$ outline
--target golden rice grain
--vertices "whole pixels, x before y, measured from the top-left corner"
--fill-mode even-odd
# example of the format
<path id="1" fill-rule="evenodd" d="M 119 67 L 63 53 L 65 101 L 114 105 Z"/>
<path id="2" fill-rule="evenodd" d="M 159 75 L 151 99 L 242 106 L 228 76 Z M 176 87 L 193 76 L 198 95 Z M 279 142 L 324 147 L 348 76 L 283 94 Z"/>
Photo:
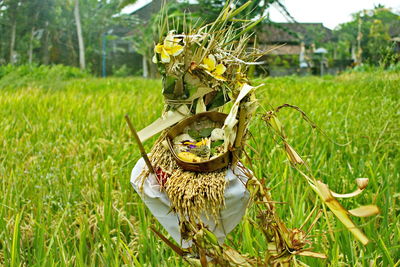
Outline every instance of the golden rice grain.
<path id="1" fill-rule="evenodd" d="M 226 169 L 219 170 L 214 172 L 200 173 L 185 171 L 177 165 L 170 151 L 162 143 L 166 136 L 164 132 L 155 143 L 151 152 L 150 161 L 154 167 L 159 167 L 170 175 L 165 185 L 165 190 L 171 202 L 171 210 L 175 212 L 179 215 L 181 222 L 185 221 L 196 224 L 200 223 L 200 217 L 203 213 L 207 218 L 211 218 L 216 221 L 219 216 L 220 209 L 225 205 L 224 197 Z M 144 170 L 138 178 L 142 185 L 149 174 L 148 170 Z"/>

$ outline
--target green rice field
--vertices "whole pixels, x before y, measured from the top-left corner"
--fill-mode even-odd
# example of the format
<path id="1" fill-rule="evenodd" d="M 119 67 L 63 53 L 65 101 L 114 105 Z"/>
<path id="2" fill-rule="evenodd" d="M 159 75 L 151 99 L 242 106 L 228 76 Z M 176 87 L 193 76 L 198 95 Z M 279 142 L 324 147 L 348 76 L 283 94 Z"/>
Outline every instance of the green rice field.
<path id="1" fill-rule="evenodd" d="M 150 231 L 151 225 L 168 236 L 140 200 L 130 184 L 130 173 L 140 155 L 125 123 L 124 114 L 129 114 L 137 129 L 145 127 L 160 115 L 163 107 L 160 81 L 135 78 L 95 78 L 84 75 L 57 76 L 58 71 L 53 71 L 50 76 L 44 73 L 27 77 L 14 72 L 5 73 L 0 81 L 0 266 L 187 266 L 177 255 Z M 260 105 L 257 116 L 251 126 L 252 137 L 249 143 L 254 149 L 249 151 L 258 178 L 265 178 L 281 218 L 291 228 L 300 227 L 315 205 L 323 209 L 321 202 L 300 174 L 291 167 L 282 149 L 274 143 L 261 117 L 267 110 L 285 103 L 297 105 L 325 132 L 326 136 L 311 128 L 296 111 L 285 110 L 280 113 L 280 119 L 284 126 L 290 143 L 310 164 L 315 177 L 328 184 L 333 191 L 346 193 L 356 189 L 355 178 L 367 177 L 371 180 L 363 195 L 339 201 L 348 209 L 373 203 L 381 208 L 378 216 L 353 219 L 372 241 L 363 247 L 330 212 L 320 218 L 309 236 L 314 250 L 328 255 L 326 260 L 301 257 L 296 258 L 311 266 L 400 266 L 400 260 L 400 72 L 375 71 L 363 73 L 348 73 L 333 77 L 289 77 L 258 79 L 255 83 L 265 83 L 258 91 Z M 246 220 L 242 222 L 229 236 L 226 242 L 246 254 L 256 256 L 266 248 L 262 235 L 253 229 Z M 255 220 L 255 210 L 250 209 L 246 215 Z M 155 137 L 144 144 L 149 152 Z M 333 232 L 329 232 L 328 223 L 332 226 Z"/>

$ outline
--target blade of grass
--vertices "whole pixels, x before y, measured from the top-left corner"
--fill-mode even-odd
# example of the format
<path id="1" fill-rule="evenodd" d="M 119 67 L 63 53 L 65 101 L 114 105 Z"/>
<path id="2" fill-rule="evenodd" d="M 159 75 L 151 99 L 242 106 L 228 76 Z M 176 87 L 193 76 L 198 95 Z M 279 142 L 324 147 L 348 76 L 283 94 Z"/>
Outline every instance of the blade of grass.
<path id="1" fill-rule="evenodd" d="M 22 212 L 16 215 L 15 219 L 13 235 L 11 253 L 11 266 L 19 266 L 20 264 L 20 259 L 19 257 L 20 253 L 19 249 L 20 237 L 20 222 L 22 214 Z"/>

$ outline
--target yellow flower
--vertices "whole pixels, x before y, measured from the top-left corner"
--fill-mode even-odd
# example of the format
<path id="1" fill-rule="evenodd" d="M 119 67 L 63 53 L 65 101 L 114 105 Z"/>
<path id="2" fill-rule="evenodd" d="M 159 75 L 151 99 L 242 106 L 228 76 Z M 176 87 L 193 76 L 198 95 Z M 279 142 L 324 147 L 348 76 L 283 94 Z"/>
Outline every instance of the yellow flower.
<path id="1" fill-rule="evenodd" d="M 196 143 L 195 145 L 198 147 L 207 145 L 207 139 L 202 139 L 202 140 Z"/>
<path id="2" fill-rule="evenodd" d="M 241 87 L 245 84 L 249 83 L 248 79 L 246 75 L 246 74 L 243 73 L 241 69 L 241 67 L 240 65 L 236 72 L 236 81 L 238 86 Z"/>
<path id="3" fill-rule="evenodd" d="M 176 156 L 179 156 L 177 157 L 183 161 L 190 162 L 201 162 L 202 160 L 201 158 L 192 153 L 188 152 L 181 152 Z"/>
<path id="4" fill-rule="evenodd" d="M 154 49 L 154 52 L 161 55 L 161 61 L 164 63 L 169 63 L 170 61 L 170 56 L 177 56 L 183 52 L 183 46 L 179 45 L 180 39 L 178 38 L 174 38 L 172 32 L 167 35 L 167 36 L 164 41 L 163 44 L 157 44 Z M 157 63 L 157 59 L 156 54 L 153 58 L 153 62 Z"/>
<path id="5" fill-rule="evenodd" d="M 193 142 L 189 141 L 184 141 L 183 144 L 186 145 L 193 145 L 198 147 L 207 145 L 207 140 L 209 139 L 202 139 L 202 140 L 198 142 L 194 141 Z"/>
<path id="6" fill-rule="evenodd" d="M 204 68 L 206 73 L 207 73 L 216 79 L 222 81 L 226 81 L 226 78 L 225 78 L 221 75 L 224 74 L 226 70 L 226 67 L 222 64 L 218 64 L 218 66 L 215 58 L 214 55 L 210 55 L 206 58 L 204 58 L 203 62 L 204 63 L 200 66 Z"/>

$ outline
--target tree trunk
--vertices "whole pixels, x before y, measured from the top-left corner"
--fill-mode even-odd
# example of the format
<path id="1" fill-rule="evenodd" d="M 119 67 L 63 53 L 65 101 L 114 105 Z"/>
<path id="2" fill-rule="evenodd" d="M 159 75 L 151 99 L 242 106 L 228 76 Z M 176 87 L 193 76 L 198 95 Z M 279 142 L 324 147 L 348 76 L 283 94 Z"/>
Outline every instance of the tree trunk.
<path id="1" fill-rule="evenodd" d="M 148 63 L 147 56 L 143 55 L 142 58 L 142 62 L 143 74 L 143 78 L 148 78 L 149 76 L 149 72 Z"/>
<path id="2" fill-rule="evenodd" d="M 15 45 L 16 33 L 16 29 L 17 23 L 15 17 L 12 22 L 11 29 L 10 49 L 10 57 L 9 61 L 12 66 L 14 64 L 16 59 L 15 56 Z"/>
<path id="3" fill-rule="evenodd" d="M 34 47 L 35 31 L 35 24 L 37 23 L 39 14 L 37 11 L 32 22 L 31 34 L 30 39 L 28 54 L 28 60 L 29 64 L 32 64 L 33 62 L 33 51 Z"/>
<path id="4" fill-rule="evenodd" d="M 357 65 L 361 65 L 362 61 L 362 52 L 361 41 L 363 36 L 362 35 L 361 27 L 362 25 L 362 20 L 363 19 L 359 18 L 358 22 L 358 26 L 357 43 L 357 48 L 356 63 Z"/>
<path id="5" fill-rule="evenodd" d="M 74 12 L 77 30 L 78 41 L 79 45 L 79 59 L 80 67 L 81 69 L 85 69 L 85 50 L 81 24 L 80 17 L 79 4 L 79 0 L 75 0 L 75 5 Z"/>
<path id="6" fill-rule="evenodd" d="M 44 38 L 43 43 L 42 49 L 43 53 L 42 58 L 42 62 L 44 65 L 48 65 L 49 63 L 49 29 L 48 31 L 49 22 L 47 21 L 46 20 L 45 25 L 44 33 L 43 40 Z"/>
<path id="7" fill-rule="evenodd" d="M 154 79 L 158 77 L 158 72 L 156 64 L 155 64 L 150 60 L 148 61 L 149 71 L 149 78 L 150 78 Z"/>
<path id="8" fill-rule="evenodd" d="M 76 67 L 77 65 L 77 57 L 76 50 L 74 46 L 73 39 L 73 32 L 71 31 L 67 31 L 67 46 L 69 51 L 68 54 L 68 60 L 67 58 L 68 65 L 70 65 Z"/>
<path id="9" fill-rule="evenodd" d="M 33 58 L 33 45 L 35 29 L 36 28 L 32 27 L 31 32 L 29 47 L 28 54 L 28 58 L 29 64 L 32 64 Z"/>

